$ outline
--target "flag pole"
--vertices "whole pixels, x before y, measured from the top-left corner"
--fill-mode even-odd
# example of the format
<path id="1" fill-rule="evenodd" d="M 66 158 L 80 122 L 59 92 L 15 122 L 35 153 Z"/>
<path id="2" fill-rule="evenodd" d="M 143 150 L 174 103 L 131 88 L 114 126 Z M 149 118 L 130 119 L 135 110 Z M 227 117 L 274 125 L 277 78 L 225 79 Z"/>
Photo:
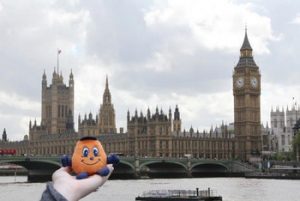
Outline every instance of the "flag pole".
<path id="1" fill-rule="evenodd" d="M 57 49 L 57 72 L 59 75 L 59 54 L 61 53 L 61 49 Z"/>
<path id="2" fill-rule="evenodd" d="M 57 74 L 59 74 L 59 48 L 57 51 Z"/>

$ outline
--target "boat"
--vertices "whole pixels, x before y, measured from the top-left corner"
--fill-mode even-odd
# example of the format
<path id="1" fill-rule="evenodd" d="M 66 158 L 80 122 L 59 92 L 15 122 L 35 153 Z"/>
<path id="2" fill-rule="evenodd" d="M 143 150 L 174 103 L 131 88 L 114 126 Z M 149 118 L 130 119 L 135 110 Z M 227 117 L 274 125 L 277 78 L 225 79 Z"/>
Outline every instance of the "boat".
<path id="1" fill-rule="evenodd" d="M 199 188 L 196 188 L 196 190 L 153 190 L 145 192 L 142 195 L 135 198 L 136 201 L 222 201 L 222 196 L 215 195 L 215 192 L 208 188 L 208 190 L 203 190 L 199 191 Z"/>

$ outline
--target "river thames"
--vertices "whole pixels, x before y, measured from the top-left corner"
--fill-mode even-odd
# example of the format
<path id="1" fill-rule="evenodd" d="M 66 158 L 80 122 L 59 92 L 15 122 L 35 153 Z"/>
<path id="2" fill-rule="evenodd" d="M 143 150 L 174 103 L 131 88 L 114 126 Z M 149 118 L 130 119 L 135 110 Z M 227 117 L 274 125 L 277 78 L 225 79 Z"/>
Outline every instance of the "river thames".
<path id="1" fill-rule="evenodd" d="M 197 187 L 202 190 L 206 189 L 209 187 L 223 197 L 224 201 L 300 201 L 300 180 L 284 180 L 262 179 L 229 178 L 228 178 L 186 178 L 182 179 L 162 179 L 128 180 L 108 180 L 98 191 L 91 194 L 82 200 L 88 201 L 134 201 L 136 196 L 141 195 L 143 191 L 162 189 L 176 189 L 193 190 Z M 0 177 L 0 200 L 19 201 L 28 201 L 39 200 L 42 193 L 45 188 L 45 183 L 26 183 L 26 177 L 21 176 L 15 177 L 11 176 L 7 177 Z"/>

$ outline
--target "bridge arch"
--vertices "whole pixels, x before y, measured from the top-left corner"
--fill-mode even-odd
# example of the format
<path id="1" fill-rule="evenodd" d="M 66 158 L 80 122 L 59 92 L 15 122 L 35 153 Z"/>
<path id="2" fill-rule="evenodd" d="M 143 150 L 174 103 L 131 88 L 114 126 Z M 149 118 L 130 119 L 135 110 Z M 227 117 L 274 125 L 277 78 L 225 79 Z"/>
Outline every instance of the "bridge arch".
<path id="1" fill-rule="evenodd" d="M 41 166 L 53 167 L 57 169 L 62 166 L 61 165 L 59 162 L 47 160 L 40 160 L 38 161 L 34 160 L 26 159 L 24 160 L 4 160 L 0 161 L 0 165 L 1 164 L 5 163 L 18 165 L 23 167 L 27 169 L 28 170 L 37 168 L 38 166 L 43 167 Z"/>
<path id="2" fill-rule="evenodd" d="M 167 161 L 161 160 L 163 161 L 153 161 L 145 162 L 140 165 L 140 173 L 142 176 L 146 176 L 156 178 L 167 178 L 182 177 L 186 177 L 187 175 L 187 167 L 179 162 Z"/>
<path id="3" fill-rule="evenodd" d="M 197 163 L 192 165 L 191 168 L 191 176 L 196 177 L 209 177 L 214 176 L 212 177 L 222 176 L 226 176 L 226 175 L 228 171 L 228 167 L 225 165 L 221 163 L 215 162 L 200 162 L 202 163 Z"/>
<path id="4" fill-rule="evenodd" d="M 129 162 L 121 160 L 119 164 L 115 166 L 114 165 L 114 169 L 113 173 L 110 178 L 114 179 L 114 178 L 131 179 L 135 177 L 135 169 L 133 165 Z"/>
<path id="5" fill-rule="evenodd" d="M 61 167 L 59 162 L 47 160 L 38 160 L 40 161 L 35 160 L 31 160 L 28 158 L 26 158 L 22 160 L 15 159 L 17 160 L 6 160 L 0 161 L 0 163 L 5 163 L 18 165 L 24 167 L 28 172 L 28 181 L 32 182 L 49 181 L 52 179 L 53 178 L 51 178 L 54 171 Z"/>

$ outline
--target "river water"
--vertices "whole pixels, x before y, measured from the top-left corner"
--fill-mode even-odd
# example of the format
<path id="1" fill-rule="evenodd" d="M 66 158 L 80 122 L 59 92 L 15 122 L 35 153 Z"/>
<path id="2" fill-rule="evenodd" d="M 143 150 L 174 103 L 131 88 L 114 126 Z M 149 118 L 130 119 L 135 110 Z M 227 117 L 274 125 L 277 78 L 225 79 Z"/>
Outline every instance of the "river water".
<path id="1" fill-rule="evenodd" d="M 262 179 L 229 178 L 228 178 L 186 178 L 182 179 L 156 179 L 134 180 L 108 180 L 98 191 L 91 194 L 82 200 L 87 201 L 134 201 L 136 196 L 141 195 L 143 191 L 162 189 L 173 189 L 194 190 L 197 186 L 201 190 L 207 189 L 209 187 L 223 197 L 224 201 L 300 201 L 300 180 L 284 180 Z M 11 176 L 7 177 L 2 176 L 0 179 L 0 201 L 28 201 L 39 200 L 42 193 L 45 188 L 46 183 L 26 183 L 27 178 L 21 176 L 15 177 Z"/>

